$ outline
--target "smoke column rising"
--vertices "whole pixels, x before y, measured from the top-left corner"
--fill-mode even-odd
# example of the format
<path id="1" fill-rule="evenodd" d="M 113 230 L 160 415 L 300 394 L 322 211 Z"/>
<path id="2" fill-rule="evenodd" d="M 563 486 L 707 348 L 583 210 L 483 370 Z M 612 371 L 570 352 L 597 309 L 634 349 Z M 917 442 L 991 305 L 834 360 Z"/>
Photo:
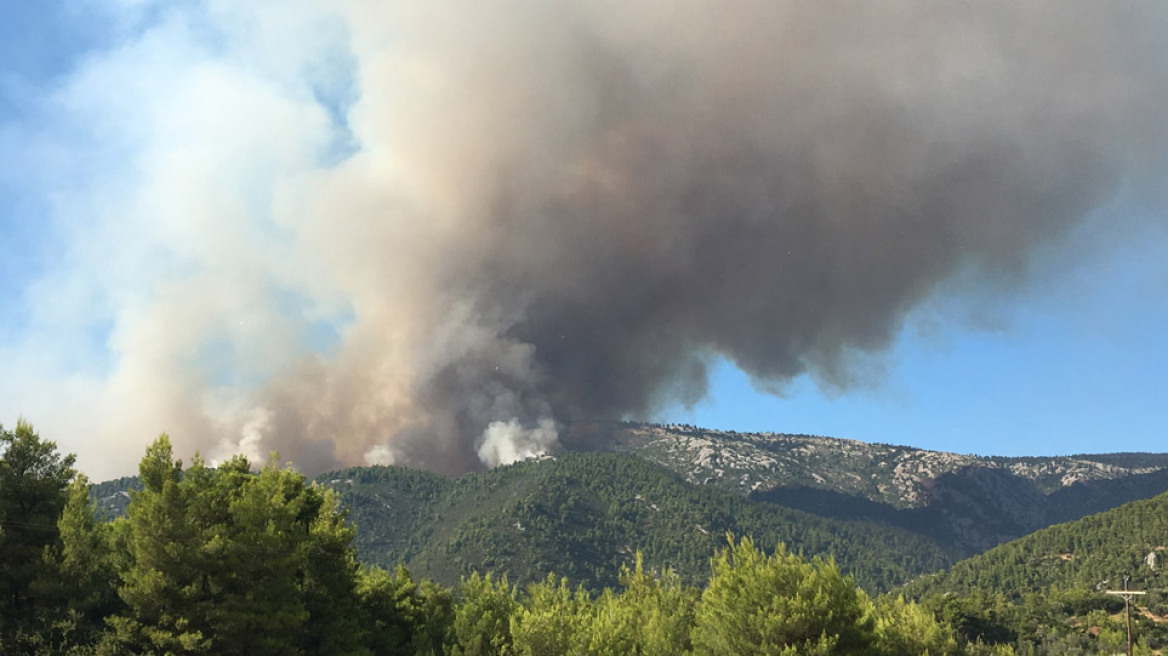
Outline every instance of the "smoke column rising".
<path id="1" fill-rule="evenodd" d="M 262 456 L 274 448 L 307 470 L 385 461 L 459 473 L 550 449 L 562 421 L 644 415 L 668 400 L 696 401 L 706 392 L 705 362 L 725 356 L 761 383 L 775 386 L 807 372 L 825 386 L 848 387 L 855 356 L 889 347 L 908 312 L 955 274 L 971 274 L 995 285 L 1025 282 L 1029 257 L 1107 203 L 1161 195 L 1168 141 L 1168 72 L 1162 48 L 1166 9 L 1159 3 L 1039 2 L 644 2 L 491 0 L 473 3 L 271 3 L 229 9 L 214 2 L 165 16 L 85 66 L 51 102 L 69 120 L 95 121 L 105 132 L 88 151 L 131 163 L 67 193 L 57 212 L 70 244 L 66 265 L 40 285 L 86 299 L 83 311 L 109 318 L 110 368 L 77 383 L 76 413 L 91 420 L 95 444 L 134 444 L 167 429 L 183 449 Z M 114 271 L 94 276 L 103 248 L 117 244 Z M 314 346 L 313 329 L 335 326 L 334 344 Z M 67 308 L 38 319 L 49 325 L 72 317 Z"/>

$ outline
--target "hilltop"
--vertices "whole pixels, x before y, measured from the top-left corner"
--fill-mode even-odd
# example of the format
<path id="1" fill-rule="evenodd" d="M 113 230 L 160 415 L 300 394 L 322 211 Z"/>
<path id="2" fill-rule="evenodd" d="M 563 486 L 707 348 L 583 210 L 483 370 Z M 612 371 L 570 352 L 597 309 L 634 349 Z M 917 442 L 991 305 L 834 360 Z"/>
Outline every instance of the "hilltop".
<path id="1" fill-rule="evenodd" d="M 526 461 L 453 480 L 401 467 L 356 468 L 323 474 L 315 480 L 338 491 L 358 528 L 357 549 L 363 560 L 388 567 L 403 561 L 417 574 L 450 584 L 473 571 L 506 572 L 516 582 L 540 580 L 551 571 L 594 589 L 615 585 L 620 566 L 632 564 L 636 551 L 643 551 L 646 567 L 675 569 L 685 581 L 698 582 L 710 573 L 708 558 L 727 543 L 727 535 L 752 536 L 761 545 L 785 544 L 794 551 L 833 557 L 860 585 L 874 591 L 884 590 L 955 561 L 955 554 L 910 531 L 866 522 L 827 519 L 772 504 L 759 503 L 725 490 L 694 485 L 662 467 L 627 454 L 567 454 L 562 457 Z"/>
<path id="2" fill-rule="evenodd" d="M 947 570 L 918 578 L 898 592 L 922 602 L 971 641 L 1044 645 L 1048 653 L 1117 653 L 1125 643 L 1123 600 L 1107 591 L 1123 589 L 1126 577 L 1130 589 L 1145 592 L 1133 600 L 1134 632 L 1140 643 L 1140 653 L 1149 654 L 1168 645 L 1168 582 L 1164 570 L 1168 547 L 1168 492 L 1071 522 L 1053 526 L 959 562 Z"/>
<path id="3" fill-rule="evenodd" d="M 1047 528 L 957 563 L 946 571 L 927 576 L 914 582 L 905 590 L 915 596 L 950 593 L 969 594 L 975 591 L 1020 599 L 1029 594 L 1043 593 L 1053 588 L 1098 591 L 1121 588 L 1123 576 L 1130 576 L 1131 589 L 1164 591 L 1168 586 L 1164 571 L 1168 556 L 1168 492 L 1152 498 L 1132 502 L 1106 512 Z"/>
<path id="4" fill-rule="evenodd" d="M 514 581 L 538 580 L 551 570 L 595 589 L 613 584 L 618 570 L 640 549 L 650 567 L 673 567 L 689 582 L 706 575 L 708 557 L 732 534 L 832 557 L 866 589 L 885 590 L 1051 525 L 1083 517 L 1168 490 L 1168 454 L 1107 454 L 1019 458 L 983 457 L 809 435 L 747 434 L 690 427 L 615 422 L 568 425 L 560 453 L 454 479 L 400 467 L 362 467 L 321 474 L 316 482 L 339 491 L 358 528 L 356 548 L 364 561 L 387 566 L 404 563 L 420 574 L 450 585 L 474 569 L 507 572 Z M 121 515 L 138 480 L 131 477 L 96 485 L 91 492 L 107 515 Z"/>
<path id="5" fill-rule="evenodd" d="M 1096 513 L 1168 490 L 1168 454 L 1121 453 L 1019 458 L 969 455 L 819 436 L 770 433 L 740 433 L 687 426 L 616 422 L 593 422 L 570 425 L 562 441 L 565 449 L 579 451 L 628 452 L 672 470 L 692 483 L 720 488 L 825 517 L 872 521 L 902 527 L 928 536 L 969 556 L 1051 525 Z"/>

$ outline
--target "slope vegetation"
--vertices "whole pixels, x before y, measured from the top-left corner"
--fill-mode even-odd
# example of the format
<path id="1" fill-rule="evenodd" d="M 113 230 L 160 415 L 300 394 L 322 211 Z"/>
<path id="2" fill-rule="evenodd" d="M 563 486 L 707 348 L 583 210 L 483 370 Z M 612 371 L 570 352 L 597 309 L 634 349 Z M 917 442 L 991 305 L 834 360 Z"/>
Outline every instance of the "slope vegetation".
<path id="1" fill-rule="evenodd" d="M 1068 521 L 1168 491 L 1168 454 L 1116 454 L 1013 458 L 974 456 L 808 435 L 734 433 L 682 425 L 662 425 L 621 422 L 593 422 L 570 425 L 563 442 L 569 450 L 632 453 L 673 470 L 691 482 L 745 494 L 763 500 L 829 518 L 868 520 L 901 527 L 927 536 L 968 556 L 1053 524 Z"/>
<path id="2" fill-rule="evenodd" d="M 551 571 L 595 589 L 614 585 L 621 565 L 632 563 L 636 552 L 641 551 L 648 567 L 675 569 L 686 581 L 698 582 L 709 574 L 709 557 L 726 544 L 727 534 L 751 536 L 761 545 L 787 544 L 791 550 L 831 556 L 862 586 L 872 590 L 888 589 L 917 575 L 942 568 L 955 556 L 930 540 L 901 529 L 868 523 L 826 519 L 769 504 L 754 503 L 739 493 L 693 485 L 664 468 L 626 454 L 568 454 L 561 458 L 529 461 L 453 480 L 397 467 L 355 468 L 324 474 L 316 480 L 339 491 L 358 529 L 357 550 L 364 561 L 387 566 L 404 562 L 417 574 L 450 584 L 474 570 L 505 572 L 516 582 L 539 580 Z"/>
<path id="3" fill-rule="evenodd" d="M 913 595 L 954 593 L 964 595 L 976 592 L 1017 598 L 1054 589 L 1100 590 L 1121 587 L 1124 576 L 1130 576 L 1132 589 L 1164 590 L 1168 582 L 1163 567 L 1168 563 L 1168 492 L 1149 499 L 1136 501 L 1106 512 L 1047 528 L 958 563 L 947 571 L 924 577 L 905 588 Z"/>

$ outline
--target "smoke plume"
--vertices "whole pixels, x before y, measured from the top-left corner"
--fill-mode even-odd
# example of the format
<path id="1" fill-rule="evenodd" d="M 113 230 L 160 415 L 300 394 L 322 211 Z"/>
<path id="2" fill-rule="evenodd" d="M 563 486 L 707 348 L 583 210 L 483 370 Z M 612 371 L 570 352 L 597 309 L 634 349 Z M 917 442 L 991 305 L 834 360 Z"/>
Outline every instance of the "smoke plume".
<path id="1" fill-rule="evenodd" d="M 1040 2 L 581 1 L 353 2 L 338 10 L 308 2 L 225 9 L 214 4 L 152 24 L 79 72 L 55 102 L 69 116 L 95 117 L 134 165 L 102 179 L 105 189 L 72 192 L 97 218 L 75 230 L 70 262 L 79 270 L 96 262 L 98 246 L 115 244 L 113 272 L 79 284 L 109 323 L 112 361 L 89 392 L 98 436 L 170 432 L 181 447 L 217 457 L 240 450 L 259 455 L 277 449 L 308 472 L 345 464 L 396 463 L 460 473 L 552 449 L 558 426 L 573 420 L 645 416 L 666 401 L 701 399 L 711 358 L 724 356 L 766 386 L 808 373 L 825 386 L 848 387 L 855 356 L 889 347 L 909 311 L 958 273 L 997 284 L 1024 281 L 1034 249 L 1056 241 L 1101 206 L 1160 193 L 1168 150 L 1168 70 L 1162 45 L 1168 10 L 1162 3 Z"/>

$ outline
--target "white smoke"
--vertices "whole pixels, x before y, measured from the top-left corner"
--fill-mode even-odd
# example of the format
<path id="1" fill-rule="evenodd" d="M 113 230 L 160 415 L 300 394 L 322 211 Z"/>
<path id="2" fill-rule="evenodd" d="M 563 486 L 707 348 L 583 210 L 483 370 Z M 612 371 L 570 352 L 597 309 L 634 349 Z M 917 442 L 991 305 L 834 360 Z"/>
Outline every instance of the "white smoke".
<path id="1" fill-rule="evenodd" d="M 273 417 L 273 413 L 263 408 L 255 408 L 249 414 L 242 426 L 237 440 L 223 439 L 212 453 L 211 464 L 216 465 L 225 461 L 233 455 L 244 455 L 254 467 L 263 466 L 268 460 L 272 453 L 265 451 L 265 437 L 270 433 Z"/>
<path id="2" fill-rule="evenodd" d="M 386 444 L 378 444 L 371 447 L 364 455 L 364 463 L 371 466 L 376 465 L 391 465 L 395 464 L 397 459 L 392 448 Z"/>
<path id="3" fill-rule="evenodd" d="M 499 421 L 491 422 L 482 434 L 477 452 L 480 459 L 489 467 L 511 464 L 526 459 L 547 455 L 557 442 L 558 434 L 554 421 L 547 418 L 541 419 L 535 427 L 524 428 L 515 417 L 506 422 Z"/>

